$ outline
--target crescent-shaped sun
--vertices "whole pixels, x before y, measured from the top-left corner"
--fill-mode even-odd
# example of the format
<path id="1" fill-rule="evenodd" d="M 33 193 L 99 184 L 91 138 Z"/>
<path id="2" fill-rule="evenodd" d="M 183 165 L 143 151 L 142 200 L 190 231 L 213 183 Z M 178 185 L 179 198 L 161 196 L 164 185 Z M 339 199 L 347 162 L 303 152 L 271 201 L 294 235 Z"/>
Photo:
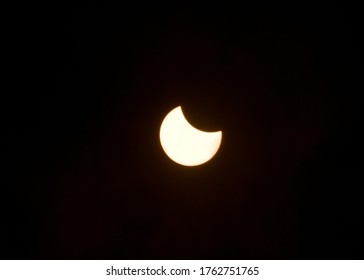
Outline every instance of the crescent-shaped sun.
<path id="1" fill-rule="evenodd" d="M 162 123 L 160 129 L 160 140 L 162 148 L 169 158 L 182 165 L 189 166 L 193 166 L 200 165 L 210 160 L 217 152 L 220 146 L 222 138 L 222 131 L 212 132 L 205 132 L 197 129 L 188 123 L 182 111 L 181 106 L 175 108 L 167 114 Z"/>

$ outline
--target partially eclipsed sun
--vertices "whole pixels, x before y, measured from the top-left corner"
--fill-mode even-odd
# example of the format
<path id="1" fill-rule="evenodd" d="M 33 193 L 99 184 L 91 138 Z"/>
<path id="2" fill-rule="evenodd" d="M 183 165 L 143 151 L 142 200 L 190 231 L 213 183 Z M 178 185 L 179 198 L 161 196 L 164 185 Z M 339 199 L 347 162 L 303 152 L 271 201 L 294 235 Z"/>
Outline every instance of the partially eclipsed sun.
<path id="1" fill-rule="evenodd" d="M 217 152 L 220 146 L 222 138 L 222 131 L 212 132 L 205 132 L 197 129 L 188 123 L 183 114 L 181 106 L 179 106 L 170 111 L 164 119 L 161 125 L 160 132 L 160 141 L 163 149 L 167 156 L 177 163 L 187 166 L 193 166 L 200 165 L 210 160 Z"/>

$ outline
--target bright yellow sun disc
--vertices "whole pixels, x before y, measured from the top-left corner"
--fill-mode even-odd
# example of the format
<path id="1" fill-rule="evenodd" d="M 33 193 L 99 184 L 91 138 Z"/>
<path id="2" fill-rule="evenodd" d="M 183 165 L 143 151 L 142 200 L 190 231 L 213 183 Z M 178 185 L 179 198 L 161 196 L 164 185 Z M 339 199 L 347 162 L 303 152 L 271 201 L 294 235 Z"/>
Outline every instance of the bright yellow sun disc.
<path id="1" fill-rule="evenodd" d="M 169 112 L 163 121 L 160 130 L 160 141 L 164 151 L 170 159 L 182 165 L 189 166 L 193 166 L 200 165 L 210 160 L 217 152 L 220 146 L 222 138 L 222 131 L 212 132 L 205 132 L 197 129 L 188 123 L 183 114 L 181 106 L 179 106 Z"/>

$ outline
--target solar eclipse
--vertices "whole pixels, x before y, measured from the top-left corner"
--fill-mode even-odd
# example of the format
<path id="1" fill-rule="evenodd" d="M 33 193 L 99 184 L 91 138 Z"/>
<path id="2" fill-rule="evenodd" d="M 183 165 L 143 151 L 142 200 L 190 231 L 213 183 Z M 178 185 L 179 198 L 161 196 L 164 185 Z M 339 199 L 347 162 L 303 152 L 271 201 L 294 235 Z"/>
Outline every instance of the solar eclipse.
<path id="1" fill-rule="evenodd" d="M 179 106 L 170 111 L 164 119 L 160 129 L 160 141 L 163 149 L 170 159 L 182 165 L 189 166 L 195 166 L 203 164 L 210 160 L 215 155 L 219 148 L 221 143 L 222 135 L 222 131 L 212 132 L 206 132 L 197 129 L 190 124 L 188 122 L 183 114 L 181 106 Z"/>

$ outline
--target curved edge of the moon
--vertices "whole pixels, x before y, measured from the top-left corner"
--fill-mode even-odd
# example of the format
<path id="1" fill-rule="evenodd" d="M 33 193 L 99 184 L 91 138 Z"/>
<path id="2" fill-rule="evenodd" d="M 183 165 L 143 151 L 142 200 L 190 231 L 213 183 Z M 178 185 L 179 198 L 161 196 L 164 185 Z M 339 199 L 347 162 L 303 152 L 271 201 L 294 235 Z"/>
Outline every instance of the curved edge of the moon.
<path id="1" fill-rule="evenodd" d="M 222 133 L 221 129 L 220 131 L 215 131 L 209 132 L 198 129 L 189 123 L 184 114 L 181 106 L 178 107 L 174 109 L 179 109 L 181 113 L 181 118 L 182 116 L 184 120 L 186 124 L 187 124 L 194 130 L 199 132 L 200 133 L 212 134 L 216 134 L 220 133 L 222 138 Z"/>

